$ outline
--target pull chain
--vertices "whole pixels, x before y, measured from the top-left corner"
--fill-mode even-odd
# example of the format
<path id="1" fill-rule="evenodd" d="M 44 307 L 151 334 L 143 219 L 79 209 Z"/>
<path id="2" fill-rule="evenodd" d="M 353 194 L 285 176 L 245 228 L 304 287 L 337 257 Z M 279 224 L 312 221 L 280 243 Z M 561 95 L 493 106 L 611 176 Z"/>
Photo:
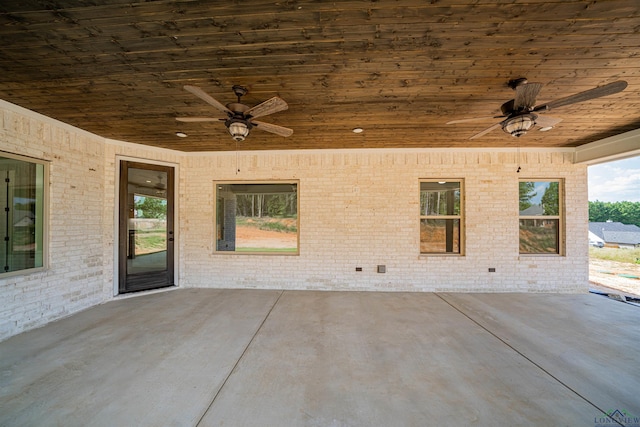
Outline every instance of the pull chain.
<path id="1" fill-rule="evenodd" d="M 236 175 L 240 172 L 239 165 L 239 160 L 238 145 L 238 141 L 236 141 Z"/>

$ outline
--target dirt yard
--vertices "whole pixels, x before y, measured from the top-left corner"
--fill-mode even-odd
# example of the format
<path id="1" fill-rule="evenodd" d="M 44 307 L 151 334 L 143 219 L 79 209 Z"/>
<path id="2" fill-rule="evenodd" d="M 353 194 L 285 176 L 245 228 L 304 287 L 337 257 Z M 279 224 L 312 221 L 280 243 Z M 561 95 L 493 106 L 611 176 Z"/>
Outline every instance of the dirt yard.
<path id="1" fill-rule="evenodd" d="M 258 228 L 249 226 L 238 226 L 236 229 L 236 247 L 241 248 L 297 248 L 297 233 L 275 231 L 269 230 L 262 230 Z"/>
<path id="2" fill-rule="evenodd" d="M 640 296 L 640 265 L 636 264 L 624 263 L 590 258 L 589 271 L 589 279 L 596 289 L 605 290 L 613 289 L 632 296 Z"/>

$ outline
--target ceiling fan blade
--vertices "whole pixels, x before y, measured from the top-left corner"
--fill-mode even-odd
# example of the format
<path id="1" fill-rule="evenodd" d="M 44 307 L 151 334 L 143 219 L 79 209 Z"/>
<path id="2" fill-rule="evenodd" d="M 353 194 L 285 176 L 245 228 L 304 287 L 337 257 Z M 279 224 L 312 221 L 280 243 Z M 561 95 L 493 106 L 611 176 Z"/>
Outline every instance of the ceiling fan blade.
<path id="1" fill-rule="evenodd" d="M 224 118 L 202 117 L 176 117 L 176 120 L 182 122 L 206 122 L 219 121 L 223 121 L 227 119 L 225 118 Z"/>
<path id="2" fill-rule="evenodd" d="M 287 137 L 293 134 L 293 130 L 288 128 L 273 124 L 258 121 L 250 120 L 253 126 L 259 129 L 285 137 Z"/>
<path id="3" fill-rule="evenodd" d="M 531 109 L 535 104 L 536 98 L 543 86 L 543 84 L 539 83 L 525 83 L 527 84 L 522 84 L 516 87 L 516 95 L 514 101 L 514 107 L 516 110 L 520 110 L 524 108 Z"/>
<path id="4" fill-rule="evenodd" d="M 448 124 L 446 125 L 451 124 L 464 123 L 480 121 L 484 121 L 492 119 L 501 118 L 506 116 L 484 116 L 486 117 L 482 117 L 463 119 L 453 120 L 445 123 Z"/>
<path id="5" fill-rule="evenodd" d="M 271 114 L 288 109 L 288 104 L 282 99 L 278 97 L 274 97 L 257 105 L 251 108 L 244 113 L 246 117 L 256 118 Z"/>
<path id="6" fill-rule="evenodd" d="M 211 105 L 217 109 L 230 115 L 234 113 L 221 103 L 209 95 L 200 88 L 195 86 L 185 85 L 184 89 L 190 92 Z"/>
<path id="7" fill-rule="evenodd" d="M 563 119 L 559 118 L 551 117 L 550 116 L 538 115 L 535 121 L 537 126 L 541 128 L 549 128 L 553 127 L 562 121 Z"/>
<path id="8" fill-rule="evenodd" d="M 617 93 L 623 91 L 627 86 L 627 82 L 621 80 L 619 81 L 613 82 L 606 85 L 587 90 L 567 97 L 555 100 L 540 106 L 535 107 L 534 111 L 549 110 L 573 104 L 582 102 L 601 97 Z"/>
<path id="9" fill-rule="evenodd" d="M 474 135 L 469 138 L 470 140 L 479 138 L 479 137 L 483 136 L 488 133 L 502 126 L 502 122 L 499 123 L 497 123 L 486 129 Z"/>

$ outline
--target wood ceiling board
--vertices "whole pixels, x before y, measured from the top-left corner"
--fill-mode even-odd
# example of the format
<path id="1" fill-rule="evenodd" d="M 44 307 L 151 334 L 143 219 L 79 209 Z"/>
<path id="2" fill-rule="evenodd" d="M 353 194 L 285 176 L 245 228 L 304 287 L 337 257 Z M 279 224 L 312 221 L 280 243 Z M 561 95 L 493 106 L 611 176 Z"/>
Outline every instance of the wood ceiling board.
<path id="1" fill-rule="evenodd" d="M 251 89 L 242 101 L 251 106 L 276 95 L 284 98 L 291 108 L 263 119 L 295 130 L 288 139 L 254 130 L 239 149 L 319 148 L 412 146 L 433 147 L 568 146 L 584 144 L 609 133 L 635 129 L 639 120 L 638 98 L 640 79 L 638 36 L 640 5 L 635 1 L 529 1 L 525 3 L 452 0 L 432 4 L 410 0 L 395 2 L 298 2 L 277 4 L 267 1 L 247 1 L 240 6 L 196 1 L 115 2 L 111 1 L 57 1 L 54 10 L 44 10 L 39 0 L 4 1 L 0 7 L 0 35 L 5 43 L 0 48 L 0 97 L 105 137 L 188 151 L 236 149 L 221 123 L 197 124 L 176 123 L 175 116 L 215 116 L 213 108 L 181 88 L 184 84 L 198 85 L 224 104 L 236 100 L 230 87 L 239 83 Z M 564 122 L 542 137 L 531 132 L 518 140 L 499 130 L 471 142 L 468 138 L 485 124 L 443 125 L 451 119 L 498 114 L 500 105 L 514 95 L 506 84 L 509 79 L 522 76 L 545 84 L 537 100 L 548 101 L 620 79 L 630 82 L 625 92 L 552 112 Z M 356 125 L 366 128 L 364 135 L 352 135 L 349 130 Z M 176 142 L 178 129 L 190 135 Z"/>

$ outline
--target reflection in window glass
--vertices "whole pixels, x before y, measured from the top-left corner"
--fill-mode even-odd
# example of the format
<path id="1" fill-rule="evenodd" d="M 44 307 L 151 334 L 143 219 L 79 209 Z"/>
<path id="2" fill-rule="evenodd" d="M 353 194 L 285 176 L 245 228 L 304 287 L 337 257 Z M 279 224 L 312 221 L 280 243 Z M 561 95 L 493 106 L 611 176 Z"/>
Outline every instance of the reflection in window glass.
<path id="1" fill-rule="evenodd" d="M 459 188 L 451 188 L 445 189 L 442 184 L 436 184 L 437 187 L 431 183 L 422 182 L 421 185 L 421 192 L 420 209 L 422 215 L 459 215 L 460 211 L 460 194 L 459 185 L 455 186 Z"/>
<path id="2" fill-rule="evenodd" d="M 421 219 L 420 224 L 421 246 L 420 245 L 421 253 L 460 253 L 460 219 L 449 219 L 435 220 Z"/>
<path id="3" fill-rule="evenodd" d="M 140 256 L 166 252 L 167 250 L 167 199 L 163 197 L 158 197 L 134 193 L 134 217 L 129 219 L 130 223 L 130 232 L 133 231 L 134 241 L 135 246 L 130 267 L 128 272 L 140 272 L 139 264 L 146 264 L 143 268 L 150 264 L 150 257 L 144 258 Z M 153 262 L 159 268 L 166 269 L 166 257 L 156 257 Z"/>
<path id="4" fill-rule="evenodd" d="M 44 267 L 44 211 L 45 165 L 17 158 L 0 157 L 0 177 L 2 178 L 0 188 L 0 273 L 9 273 L 17 271 Z"/>
<path id="5" fill-rule="evenodd" d="M 519 181 L 519 245 L 521 254 L 559 254 L 561 250 L 560 240 L 561 234 L 561 181 Z"/>
<path id="6" fill-rule="evenodd" d="M 558 253 L 559 232 L 558 219 L 520 219 L 520 253 L 525 254 L 554 254 Z"/>
<path id="7" fill-rule="evenodd" d="M 461 243 L 462 206 L 461 181 L 420 181 L 420 253 L 462 254 Z"/>
<path id="8" fill-rule="evenodd" d="M 287 254 L 298 254 L 298 201 L 297 194 L 298 186 L 296 182 L 275 182 L 273 183 L 216 183 L 216 251 L 250 253 Z"/>

